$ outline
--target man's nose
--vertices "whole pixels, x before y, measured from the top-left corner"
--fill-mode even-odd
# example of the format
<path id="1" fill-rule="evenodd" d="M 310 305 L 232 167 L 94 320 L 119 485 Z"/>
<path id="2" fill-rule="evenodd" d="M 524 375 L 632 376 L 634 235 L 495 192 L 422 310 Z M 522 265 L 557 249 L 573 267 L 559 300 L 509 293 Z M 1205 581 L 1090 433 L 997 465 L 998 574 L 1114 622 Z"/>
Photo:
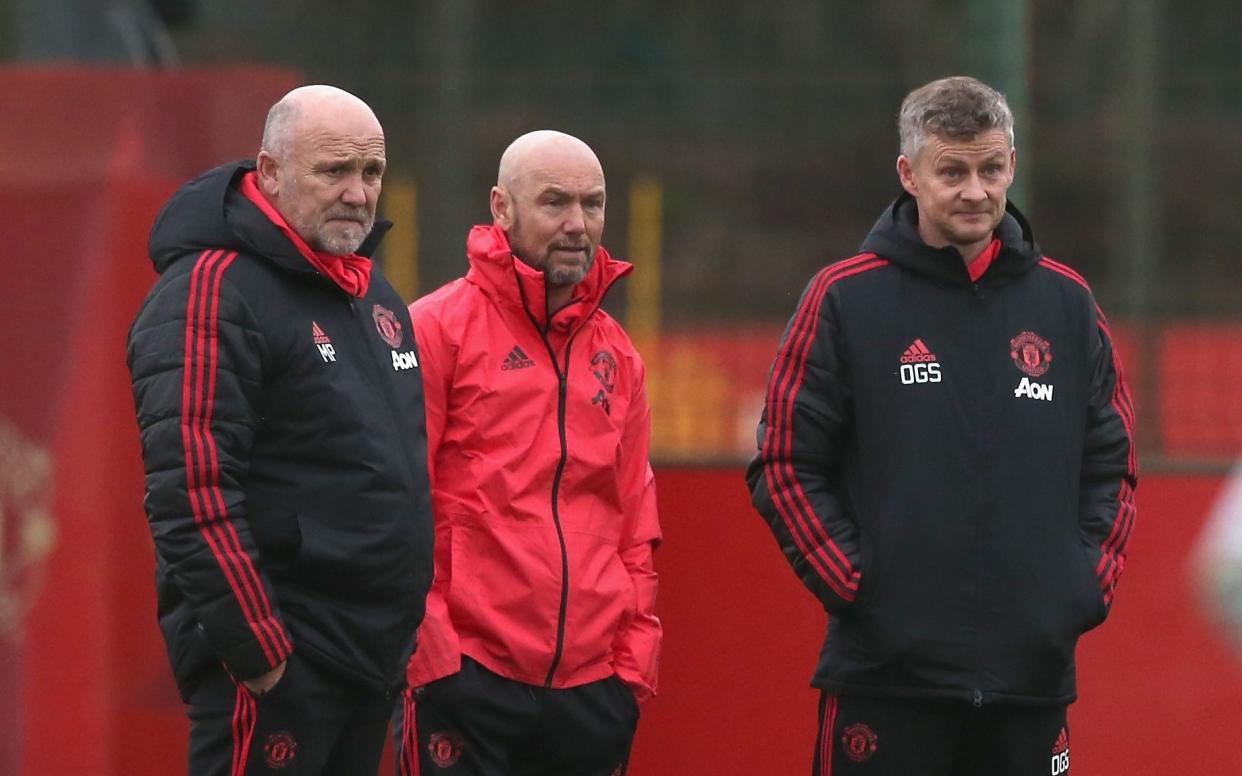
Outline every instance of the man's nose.
<path id="1" fill-rule="evenodd" d="M 580 204 L 575 203 L 568 208 L 562 226 L 563 231 L 569 234 L 580 234 L 585 232 L 585 218 L 583 210 Z"/>
<path id="2" fill-rule="evenodd" d="M 979 201 L 987 198 L 987 194 L 978 176 L 974 174 L 969 174 L 961 192 L 962 198 L 969 201 Z"/>
<path id="3" fill-rule="evenodd" d="M 351 205 L 365 205 L 367 200 L 366 197 L 366 188 L 363 182 L 361 174 L 355 174 L 350 176 L 346 181 L 340 198 L 342 202 Z"/>

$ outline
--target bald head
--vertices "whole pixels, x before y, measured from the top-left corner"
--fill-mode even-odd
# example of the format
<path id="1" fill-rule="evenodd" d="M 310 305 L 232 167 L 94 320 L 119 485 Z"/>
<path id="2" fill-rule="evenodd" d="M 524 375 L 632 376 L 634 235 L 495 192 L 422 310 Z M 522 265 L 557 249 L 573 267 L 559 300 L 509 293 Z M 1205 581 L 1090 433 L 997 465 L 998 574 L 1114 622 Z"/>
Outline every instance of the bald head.
<path id="1" fill-rule="evenodd" d="M 496 185 L 501 188 L 512 189 L 540 173 L 546 174 L 552 168 L 561 168 L 571 165 L 591 170 L 603 181 L 602 167 L 594 152 L 586 143 L 575 137 L 555 130 L 538 130 L 520 136 L 510 144 L 501 157 Z"/>
<path id="2" fill-rule="evenodd" d="M 505 150 L 500 161 L 496 185 L 491 192 L 491 206 L 494 222 L 506 232 L 514 255 L 527 264 L 544 272 L 548 285 L 568 291 L 585 277 L 592 266 L 604 226 L 605 184 L 601 163 L 589 146 L 577 138 L 558 131 L 540 130 L 520 136 Z"/>
<path id="3" fill-rule="evenodd" d="M 308 85 L 293 89 L 271 107 L 266 120 L 260 149 L 279 159 L 286 158 L 291 149 L 293 139 L 302 129 L 303 125 L 314 127 L 333 120 L 356 122 L 382 136 L 382 128 L 374 114 L 366 103 L 351 93 L 330 85 Z"/>
<path id="4" fill-rule="evenodd" d="M 334 86 L 312 85 L 291 90 L 269 110 L 257 163 L 259 189 L 310 247 L 336 255 L 356 252 L 373 226 L 382 175 L 386 165 L 384 131 L 371 109 L 359 98 Z"/>

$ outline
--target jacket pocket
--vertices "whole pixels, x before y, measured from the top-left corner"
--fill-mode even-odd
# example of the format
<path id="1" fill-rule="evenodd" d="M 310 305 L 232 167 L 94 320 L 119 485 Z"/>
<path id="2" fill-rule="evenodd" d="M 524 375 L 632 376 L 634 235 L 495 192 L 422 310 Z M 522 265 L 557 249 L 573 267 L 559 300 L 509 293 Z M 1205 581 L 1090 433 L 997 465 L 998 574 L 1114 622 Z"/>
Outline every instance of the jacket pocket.
<path id="1" fill-rule="evenodd" d="M 1099 552 L 1083 539 L 1079 554 L 1082 571 L 1080 578 L 1084 580 L 1080 586 L 1084 603 L 1085 614 L 1083 624 L 1080 633 L 1085 633 L 1101 624 L 1107 616 L 1107 609 L 1095 570 L 1095 563 L 1093 559 Z"/>

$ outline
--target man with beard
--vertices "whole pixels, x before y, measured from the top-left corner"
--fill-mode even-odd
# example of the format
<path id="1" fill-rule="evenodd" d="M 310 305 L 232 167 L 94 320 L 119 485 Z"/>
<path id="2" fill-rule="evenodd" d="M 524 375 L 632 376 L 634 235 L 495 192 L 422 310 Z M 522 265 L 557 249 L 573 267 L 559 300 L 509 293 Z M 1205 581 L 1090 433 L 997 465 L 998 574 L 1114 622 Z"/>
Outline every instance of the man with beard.
<path id="1" fill-rule="evenodd" d="M 382 751 L 392 698 L 401 689 L 432 573 L 432 528 L 423 401 L 413 329 L 404 305 L 369 257 L 389 224 L 374 224 L 386 156 L 383 129 L 365 102 L 332 86 L 306 86 L 290 92 L 270 110 L 257 160 L 217 167 L 182 187 L 163 208 L 151 232 L 149 253 L 160 275 L 131 328 L 128 355 L 146 470 L 146 508 L 156 552 L 160 625 L 190 721 L 189 773 L 194 775 L 375 773 Z"/>
<path id="2" fill-rule="evenodd" d="M 1106 321 L 1081 275 L 1040 253 L 1025 218 L 1006 199 L 1014 174 L 1013 117 L 1002 95 L 972 78 L 938 80 L 908 94 L 900 112 L 899 180 L 905 192 L 883 213 L 856 257 L 829 265 L 810 282 L 789 325 L 773 365 L 755 458 L 746 475 L 753 499 L 796 572 L 827 610 L 830 624 L 812 684 L 822 690 L 814 773 L 886 776 L 1060 776 L 1070 771 L 1070 742 L 1065 709 L 1076 697 L 1074 650 L 1080 636 L 1103 621 L 1112 605 L 1135 515 L 1136 462 L 1133 441 L 1133 409 Z"/>
<path id="3" fill-rule="evenodd" d="M 599 308 L 608 289 L 633 267 L 611 258 L 599 244 L 604 227 L 605 183 L 599 160 L 584 142 L 559 132 L 539 131 L 518 137 L 503 154 L 490 201 L 493 225 L 474 227 L 467 240 L 468 273 L 409 307 L 422 353 L 436 527 L 436 574 L 417 653 L 409 665 L 409 687 L 397 721 L 400 772 L 484 775 L 607 776 L 625 771 L 640 704 L 655 693 L 661 626 L 653 611 L 657 583 L 651 558 L 660 538 L 652 473 L 648 461 L 650 422 L 642 362 L 620 324 Z"/>

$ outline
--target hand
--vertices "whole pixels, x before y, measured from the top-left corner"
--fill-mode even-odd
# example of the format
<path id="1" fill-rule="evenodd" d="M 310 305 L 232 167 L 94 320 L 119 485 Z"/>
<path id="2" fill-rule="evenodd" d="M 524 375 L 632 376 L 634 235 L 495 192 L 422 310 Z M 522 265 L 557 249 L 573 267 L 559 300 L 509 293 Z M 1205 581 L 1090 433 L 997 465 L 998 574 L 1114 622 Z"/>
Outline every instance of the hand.
<path id="1" fill-rule="evenodd" d="M 286 667 L 287 661 L 282 661 L 280 664 L 271 670 L 257 677 L 242 682 L 249 691 L 256 697 L 260 697 L 271 691 L 282 678 Z"/>

